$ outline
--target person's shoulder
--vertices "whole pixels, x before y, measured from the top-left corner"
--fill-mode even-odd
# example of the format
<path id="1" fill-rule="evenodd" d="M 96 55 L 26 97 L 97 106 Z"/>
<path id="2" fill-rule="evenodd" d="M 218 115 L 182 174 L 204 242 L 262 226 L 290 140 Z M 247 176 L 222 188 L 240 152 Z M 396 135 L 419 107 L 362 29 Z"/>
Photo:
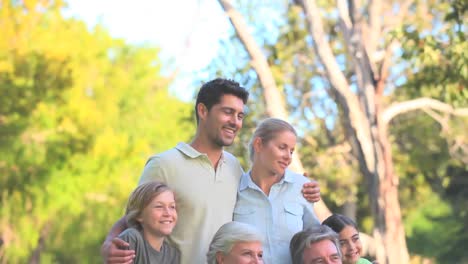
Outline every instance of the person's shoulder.
<path id="1" fill-rule="evenodd" d="M 300 184 L 301 186 L 305 183 L 310 182 L 310 179 L 309 179 L 302 174 L 300 174 L 296 172 L 292 171 L 288 169 L 287 168 L 286 173 L 288 178 L 295 183 Z"/>
<path id="2" fill-rule="evenodd" d="M 178 156 L 182 156 L 181 155 L 180 149 L 179 151 L 176 145 L 175 147 L 172 148 L 164 151 L 160 153 L 154 154 L 148 158 L 147 164 L 159 163 L 161 161 L 171 160 Z"/>
<path id="3" fill-rule="evenodd" d="M 227 151 L 223 150 L 223 155 L 226 160 L 233 162 L 239 163 L 238 159 L 231 153 Z"/>
<path id="4" fill-rule="evenodd" d="M 150 157 L 150 159 L 153 158 L 170 158 L 174 156 L 175 155 L 180 155 L 180 150 L 178 148 L 179 145 L 184 143 L 179 143 L 178 145 L 164 151 L 160 153 L 155 154 Z"/>
<path id="5" fill-rule="evenodd" d="M 121 233 L 119 235 L 120 238 L 124 238 L 124 240 L 128 241 L 128 238 L 131 238 L 137 240 L 141 239 L 142 237 L 141 233 L 137 229 L 133 227 L 130 227 L 126 229 Z"/>
<path id="6" fill-rule="evenodd" d="M 223 151 L 223 159 L 226 164 L 237 174 L 238 174 L 238 179 L 244 172 L 244 171 L 240 162 L 234 155 L 226 151 Z"/>
<path id="7" fill-rule="evenodd" d="M 124 234 L 122 233 L 130 234 L 141 235 L 140 231 L 139 231 L 134 227 L 130 227 L 126 229 L 121 233 Z"/>

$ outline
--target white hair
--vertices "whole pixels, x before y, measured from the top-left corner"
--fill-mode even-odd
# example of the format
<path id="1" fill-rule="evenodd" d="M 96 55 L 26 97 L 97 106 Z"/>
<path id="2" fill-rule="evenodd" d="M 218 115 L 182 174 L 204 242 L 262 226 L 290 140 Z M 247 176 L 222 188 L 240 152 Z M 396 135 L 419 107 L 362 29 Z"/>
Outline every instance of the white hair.
<path id="1" fill-rule="evenodd" d="M 263 237 L 256 228 L 248 224 L 234 221 L 227 223 L 220 227 L 214 236 L 210 244 L 209 249 L 207 255 L 207 264 L 218 264 L 216 258 L 216 254 L 219 252 L 226 254 L 230 253 L 235 244 L 239 242 L 252 242 L 256 241 L 263 242 Z"/>

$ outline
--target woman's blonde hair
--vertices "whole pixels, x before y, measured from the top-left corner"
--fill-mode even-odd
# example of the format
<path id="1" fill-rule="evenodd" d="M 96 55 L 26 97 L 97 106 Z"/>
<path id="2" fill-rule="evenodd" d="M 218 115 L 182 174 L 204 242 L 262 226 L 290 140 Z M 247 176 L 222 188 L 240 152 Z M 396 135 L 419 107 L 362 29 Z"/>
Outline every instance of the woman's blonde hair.
<path id="1" fill-rule="evenodd" d="M 129 227 L 134 227 L 141 230 L 141 225 L 137 219 L 141 214 L 145 207 L 149 205 L 153 199 L 155 197 L 166 191 L 172 191 L 166 184 L 161 182 L 156 181 L 152 181 L 143 184 L 137 187 L 131 194 L 129 198 L 127 203 L 125 219 Z"/>
<path id="2" fill-rule="evenodd" d="M 267 143 L 272 139 L 279 133 L 285 131 L 293 132 L 292 133 L 297 136 L 296 132 L 292 125 L 285 121 L 277 118 L 267 118 L 262 121 L 257 127 L 249 143 L 249 153 L 250 159 L 253 163 L 255 152 L 253 145 L 254 141 L 257 137 L 261 139 L 263 144 Z"/>

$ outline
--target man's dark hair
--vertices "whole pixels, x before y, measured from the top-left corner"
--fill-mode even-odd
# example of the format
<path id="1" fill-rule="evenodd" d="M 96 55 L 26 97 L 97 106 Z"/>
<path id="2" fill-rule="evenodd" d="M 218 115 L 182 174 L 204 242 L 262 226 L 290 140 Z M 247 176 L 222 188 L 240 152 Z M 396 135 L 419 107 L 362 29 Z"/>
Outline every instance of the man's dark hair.
<path id="1" fill-rule="evenodd" d="M 211 110 L 212 106 L 220 102 L 222 96 L 228 94 L 234 95 L 242 100 L 245 105 L 248 99 L 249 94 L 247 90 L 243 87 L 241 87 L 236 81 L 221 78 L 217 78 L 206 83 L 201 87 L 198 93 L 195 106 L 195 112 L 198 125 L 199 119 L 197 109 L 198 103 L 202 103 L 207 107 L 208 111 Z"/>

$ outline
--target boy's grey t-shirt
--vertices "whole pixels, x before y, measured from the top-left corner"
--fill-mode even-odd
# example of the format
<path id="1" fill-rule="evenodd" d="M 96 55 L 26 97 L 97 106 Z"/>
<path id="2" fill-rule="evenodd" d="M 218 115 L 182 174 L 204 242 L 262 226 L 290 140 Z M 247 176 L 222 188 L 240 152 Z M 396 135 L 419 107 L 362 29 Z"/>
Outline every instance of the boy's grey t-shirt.
<path id="1" fill-rule="evenodd" d="M 141 233 L 137 229 L 133 228 L 128 228 L 119 235 L 119 239 L 120 238 L 130 244 L 130 249 L 135 250 L 135 258 L 133 262 L 135 264 L 180 264 L 180 254 L 179 250 L 169 244 L 165 239 L 161 248 L 161 251 L 156 251 L 143 237 Z"/>

